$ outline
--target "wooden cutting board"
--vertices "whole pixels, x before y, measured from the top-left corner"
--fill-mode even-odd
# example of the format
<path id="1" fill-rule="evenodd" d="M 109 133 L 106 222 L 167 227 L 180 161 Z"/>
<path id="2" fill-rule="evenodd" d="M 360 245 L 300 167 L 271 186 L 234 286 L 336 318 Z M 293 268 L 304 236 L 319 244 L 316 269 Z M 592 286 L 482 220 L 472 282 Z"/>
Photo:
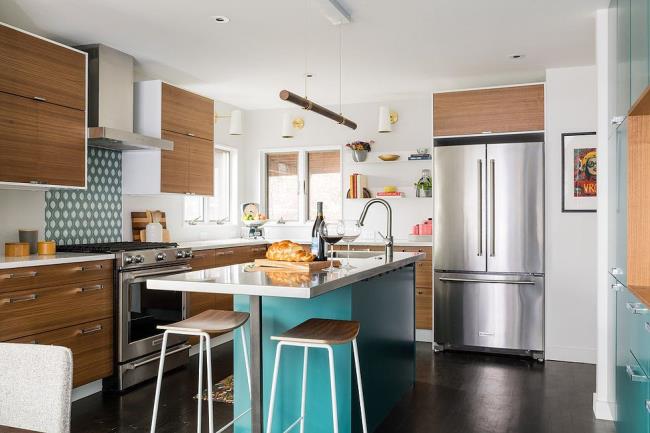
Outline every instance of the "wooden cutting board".
<path id="1" fill-rule="evenodd" d="M 302 272 L 318 272 L 330 266 L 330 261 L 298 262 L 279 261 L 266 259 L 256 259 L 254 263 L 256 267 L 274 268 L 287 269 Z M 341 263 L 338 259 L 333 261 L 335 267 L 340 267 Z"/>

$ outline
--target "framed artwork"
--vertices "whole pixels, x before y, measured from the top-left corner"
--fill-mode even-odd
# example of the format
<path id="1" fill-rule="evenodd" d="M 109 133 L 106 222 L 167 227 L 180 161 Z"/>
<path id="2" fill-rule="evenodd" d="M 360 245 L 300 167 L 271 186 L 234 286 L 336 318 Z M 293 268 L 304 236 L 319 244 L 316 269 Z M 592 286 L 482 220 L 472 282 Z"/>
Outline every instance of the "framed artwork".
<path id="1" fill-rule="evenodd" d="M 581 133 L 568 133 L 562 134 L 562 212 L 595 212 L 597 208 L 597 139 L 596 132 L 583 132 Z"/>

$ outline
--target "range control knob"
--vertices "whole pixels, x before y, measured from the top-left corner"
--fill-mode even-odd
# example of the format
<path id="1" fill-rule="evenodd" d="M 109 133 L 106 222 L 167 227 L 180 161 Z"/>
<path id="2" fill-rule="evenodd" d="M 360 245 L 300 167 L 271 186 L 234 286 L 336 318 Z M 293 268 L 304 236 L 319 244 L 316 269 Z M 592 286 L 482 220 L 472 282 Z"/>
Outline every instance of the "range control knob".
<path id="1" fill-rule="evenodd" d="M 161 261 L 165 260 L 167 256 L 166 253 L 162 252 L 156 255 L 156 259 L 157 261 Z"/>
<path id="2" fill-rule="evenodd" d="M 134 260 L 135 260 L 135 263 L 143 263 L 145 259 L 144 258 L 142 255 L 137 255 Z"/>
<path id="3" fill-rule="evenodd" d="M 184 252 L 181 250 L 179 250 L 178 252 L 177 250 L 176 257 L 180 259 L 185 257 Z"/>
<path id="4" fill-rule="evenodd" d="M 128 265 L 128 264 L 132 264 L 133 262 L 133 257 L 131 256 L 125 256 L 124 259 L 124 263 Z"/>
<path id="5" fill-rule="evenodd" d="M 184 258 L 191 258 L 192 256 L 192 252 L 190 251 L 185 251 L 184 254 Z"/>

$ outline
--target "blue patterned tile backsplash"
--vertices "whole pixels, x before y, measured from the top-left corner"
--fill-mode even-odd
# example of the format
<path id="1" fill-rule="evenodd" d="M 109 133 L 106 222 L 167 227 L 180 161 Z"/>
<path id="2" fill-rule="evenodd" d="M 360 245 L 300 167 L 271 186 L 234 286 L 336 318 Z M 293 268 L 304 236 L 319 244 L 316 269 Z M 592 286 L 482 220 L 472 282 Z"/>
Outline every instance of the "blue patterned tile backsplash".
<path id="1" fill-rule="evenodd" d="M 45 239 L 54 240 L 59 244 L 68 244 L 121 241 L 122 236 L 122 191 L 121 184 L 122 172 L 120 151 L 110 150 L 88 147 L 88 181 L 86 190 L 67 190 L 57 189 L 46 192 L 45 199 Z"/>

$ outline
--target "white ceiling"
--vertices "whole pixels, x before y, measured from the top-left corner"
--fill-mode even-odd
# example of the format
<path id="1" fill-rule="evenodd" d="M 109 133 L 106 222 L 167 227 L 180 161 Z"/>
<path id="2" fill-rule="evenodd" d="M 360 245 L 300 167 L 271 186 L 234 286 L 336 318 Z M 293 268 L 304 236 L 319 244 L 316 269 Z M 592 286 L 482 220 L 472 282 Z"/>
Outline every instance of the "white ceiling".
<path id="1" fill-rule="evenodd" d="M 279 90 L 286 88 L 300 94 L 304 92 L 305 52 L 309 71 L 314 74 L 308 95 L 319 103 L 338 104 L 338 32 L 308 0 L 0 0 L 0 20 L 16 26 L 69 44 L 104 43 L 133 55 L 138 60 L 137 73 L 140 78 L 159 78 L 200 92 L 219 100 L 250 109 L 287 106 L 278 97 Z M 543 81 L 545 68 L 593 64 L 595 60 L 595 9 L 607 6 L 607 0 L 340 0 L 352 16 L 352 23 L 343 27 L 343 103 L 367 102 L 424 97 L 434 90 L 536 81 Z M 209 18 L 214 15 L 227 15 L 232 21 L 227 24 L 216 24 Z M 524 53 L 527 57 L 516 62 L 507 58 L 511 53 Z"/>

